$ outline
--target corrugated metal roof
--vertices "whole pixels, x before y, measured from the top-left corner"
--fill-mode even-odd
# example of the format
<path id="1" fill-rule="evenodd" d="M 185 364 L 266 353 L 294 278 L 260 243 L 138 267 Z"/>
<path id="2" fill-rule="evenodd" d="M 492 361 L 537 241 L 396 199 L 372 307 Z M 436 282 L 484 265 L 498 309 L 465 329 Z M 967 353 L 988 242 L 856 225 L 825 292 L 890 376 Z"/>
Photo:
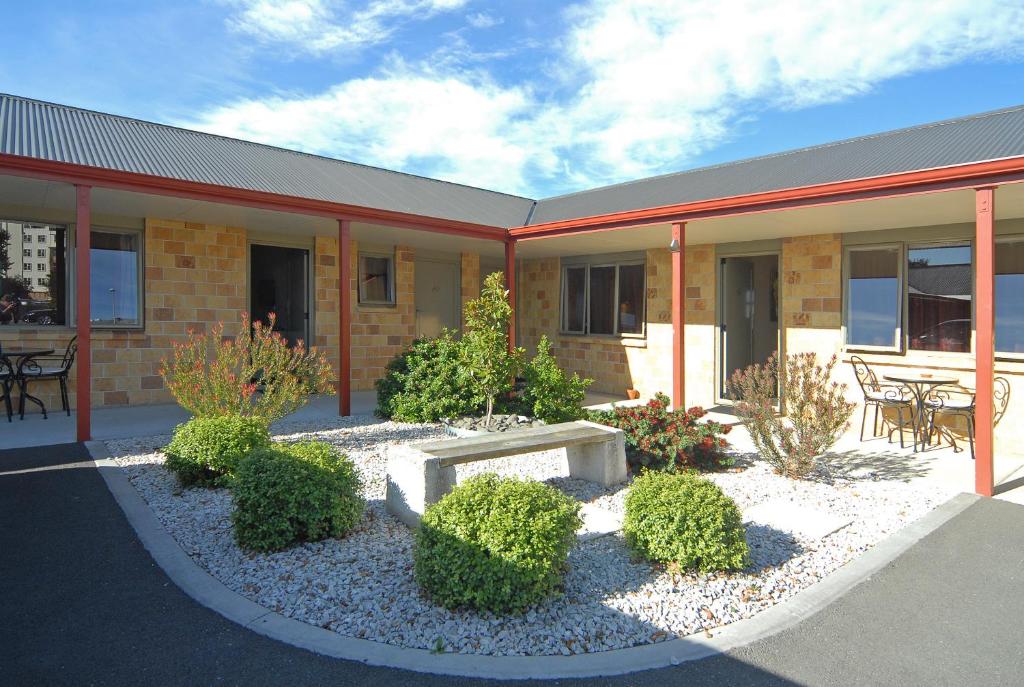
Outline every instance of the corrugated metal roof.
<path id="1" fill-rule="evenodd" d="M 534 202 L 530 199 L 476 188 L 184 129 L 13 96 L 0 93 L 0 152 L 37 158 L 176 179 L 408 213 L 437 218 L 499 226 L 522 225 Z"/>
<path id="2" fill-rule="evenodd" d="M 537 201 L 526 198 L 179 128 L 8 95 L 0 94 L 0 152 L 150 175 L 482 224 L 511 227 L 819 184 L 1024 155 L 1024 106 L 960 118 L 715 166 L 634 181 Z"/>
<path id="3" fill-rule="evenodd" d="M 540 200 L 530 223 L 535 224 L 655 207 L 920 170 L 1024 155 L 1024 106 L 1006 109 L 756 158 L 656 177 Z"/>

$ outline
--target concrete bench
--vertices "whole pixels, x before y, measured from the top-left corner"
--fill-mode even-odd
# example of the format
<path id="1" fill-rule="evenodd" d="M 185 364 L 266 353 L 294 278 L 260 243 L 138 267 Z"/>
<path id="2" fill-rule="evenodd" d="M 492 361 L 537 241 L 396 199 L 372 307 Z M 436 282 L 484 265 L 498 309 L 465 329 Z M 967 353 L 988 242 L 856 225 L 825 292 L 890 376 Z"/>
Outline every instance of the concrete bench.
<path id="1" fill-rule="evenodd" d="M 394 447 L 388 454 L 386 509 L 409 526 L 417 526 L 425 508 L 438 501 L 456 485 L 456 465 L 491 459 L 557 449 L 565 449 L 571 477 L 595 482 L 607 487 L 624 482 L 627 477 L 624 436 L 621 430 L 585 421 L 577 421 L 523 430 Z"/>

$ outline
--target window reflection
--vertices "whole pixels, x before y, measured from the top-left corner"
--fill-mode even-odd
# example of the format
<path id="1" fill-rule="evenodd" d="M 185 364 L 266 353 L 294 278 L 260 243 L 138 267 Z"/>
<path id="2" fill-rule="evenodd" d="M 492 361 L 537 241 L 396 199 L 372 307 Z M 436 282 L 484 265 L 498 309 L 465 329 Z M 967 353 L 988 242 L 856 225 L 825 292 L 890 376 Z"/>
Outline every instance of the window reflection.
<path id="1" fill-rule="evenodd" d="M 970 244 L 910 249 L 908 256 L 908 326 L 910 348 L 916 350 L 960 352 L 969 352 L 972 327 L 972 273 Z"/>

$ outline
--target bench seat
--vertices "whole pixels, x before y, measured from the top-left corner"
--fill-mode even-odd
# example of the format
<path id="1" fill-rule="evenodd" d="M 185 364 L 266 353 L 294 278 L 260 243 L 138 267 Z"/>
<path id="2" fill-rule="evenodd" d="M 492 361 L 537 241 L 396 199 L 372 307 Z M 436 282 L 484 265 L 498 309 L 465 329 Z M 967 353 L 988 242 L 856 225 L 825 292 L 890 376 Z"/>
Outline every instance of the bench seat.
<path id="1" fill-rule="evenodd" d="M 624 436 L 621 430 L 585 421 L 576 421 L 503 433 L 497 433 L 393 447 L 389 450 L 386 504 L 388 511 L 410 526 L 416 526 L 426 507 L 438 501 L 456 485 L 455 466 L 485 460 L 559 449 L 565 449 L 570 476 L 610 486 L 624 482 L 627 477 Z"/>

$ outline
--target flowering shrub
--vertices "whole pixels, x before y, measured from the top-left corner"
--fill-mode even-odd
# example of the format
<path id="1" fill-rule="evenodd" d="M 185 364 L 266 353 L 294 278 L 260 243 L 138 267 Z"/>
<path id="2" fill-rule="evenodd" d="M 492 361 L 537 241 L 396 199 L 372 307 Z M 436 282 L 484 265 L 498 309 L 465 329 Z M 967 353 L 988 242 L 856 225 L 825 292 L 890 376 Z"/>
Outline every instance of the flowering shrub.
<path id="1" fill-rule="evenodd" d="M 167 388 L 182 407 L 197 417 L 213 417 L 231 415 L 260 418 L 267 424 L 296 410 L 304 405 L 309 394 L 334 393 L 331 368 L 324 354 L 314 348 L 307 350 L 301 340 L 293 347 L 277 332 L 273 331 L 275 316 L 271 313 L 268 323 L 251 322 L 247 313 L 243 313 L 240 334 L 234 339 L 223 337 L 223 323 L 216 324 L 204 333 L 189 332 L 188 340 L 183 343 L 175 342 L 173 356 L 162 361 L 160 373 Z"/>
<path id="2" fill-rule="evenodd" d="M 814 352 L 786 356 L 785 365 L 781 367 L 776 353 L 763 365 L 753 365 L 742 371 L 737 371 L 730 380 L 730 390 L 737 400 L 736 411 L 745 421 L 752 439 L 760 454 L 778 473 L 791 478 L 802 478 L 813 470 L 819 457 L 835 444 L 842 432 L 847 430 L 855 405 L 845 399 L 846 385 L 830 380 L 838 359 L 834 354 L 824 368 L 817 364 Z M 775 402 L 780 390 L 785 403 L 785 419 L 776 412 Z"/>
<path id="3" fill-rule="evenodd" d="M 715 469 L 732 465 L 732 458 L 721 450 L 727 445 L 724 435 L 732 428 L 713 421 L 697 422 L 707 414 L 701 407 L 693 407 L 687 410 L 669 410 L 670 398 L 659 392 L 646 405 L 617 407 L 609 411 L 591 411 L 589 420 L 624 430 L 629 462 L 634 471 L 644 468 L 673 472 L 688 468 Z"/>

